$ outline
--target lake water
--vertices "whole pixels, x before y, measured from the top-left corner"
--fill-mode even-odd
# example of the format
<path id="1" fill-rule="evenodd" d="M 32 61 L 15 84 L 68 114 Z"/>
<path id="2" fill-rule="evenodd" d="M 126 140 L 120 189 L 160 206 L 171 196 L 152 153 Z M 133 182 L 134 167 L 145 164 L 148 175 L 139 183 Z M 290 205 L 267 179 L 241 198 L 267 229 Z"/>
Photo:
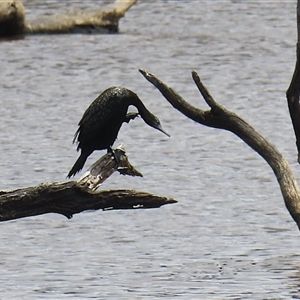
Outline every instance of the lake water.
<path id="1" fill-rule="evenodd" d="M 275 176 L 262 158 L 231 133 L 202 126 L 188 119 L 172 108 L 156 89 L 139 74 L 138 69 L 144 68 L 153 73 L 180 93 L 187 101 L 204 109 L 207 107 L 191 78 L 191 70 L 196 70 L 215 99 L 241 116 L 278 147 L 291 164 L 297 178 L 300 178 L 300 168 L 296 161 L 295 139 L 286 103 L 285 92 L 289 85 L 295 64 L 296 24 L 296 1 L 158 1 L 140 1 L 129 10 L 120 22 L 120 35 L 60 35 L 30 36 L 25 39 L 0 43 L 1 69 L 0 75 L 1 103 L 0 156 L 1 190 L 37 185 L 42 182 L 63 181 L 78 155 L 72 141 L 78 122 L 88 105 L 106 88 L 113 85 L 122 85 L 135 91 L 149 109 L 159 117 L 165 130 L 171 134 L 171 139 L 149 127 L 140 119 L 123 125 L 116 145 L 123 143 L 132 164 L 144 174 L 143 179 L 115 174 L 104 183 L 103 189 L 130 188 L 175 198 L 179 203 L 157 209 L 82 213 L 69 220 L 60 215 L 50 214 L 1 223 L 0 240 L 0 299 L 261 299 L 300 299 L 300 246 L 299 231 L 286 209 Z M 44 13 L 64 12 L 67 7 L 79 6 L 92 9 L 102 1 L 27 1 L 25 3 L 28 18 Z M 86 170 L 104 151 L 92 154 L 85 166 Z"/>

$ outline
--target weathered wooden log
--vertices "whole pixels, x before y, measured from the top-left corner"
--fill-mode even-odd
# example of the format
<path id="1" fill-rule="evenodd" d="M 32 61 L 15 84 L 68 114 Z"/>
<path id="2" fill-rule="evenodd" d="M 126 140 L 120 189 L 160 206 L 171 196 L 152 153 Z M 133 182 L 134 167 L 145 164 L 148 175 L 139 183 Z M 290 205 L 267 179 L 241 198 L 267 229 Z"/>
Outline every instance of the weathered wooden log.
<path id="1" fill-rule="evenodd" d="M 51 16 L 41 16 L 32 20 L 25 20 L 25 12 L 23 4 L 20 0 L 11 1 L 5 0 L 0 2 L 0 36 L 17 36 L 27 34 L 39 34 L 84 33 L 115 33 L 119 31 L 119 21 L 130 7 L 138 1 L 136 0 L 117 0 L 112 4 L 94 11 L 75 10 L 74 9 L 64 13 Z"/>
<path id="2" fill-rule="evenodd" d="M 6 192 L 4 191 L 0 192 L 0 221 L 4 221 L 49 213 L 58 213 L 70 218 L 75 214 L 87 210 L 99 210 L 136 209 L 157 208 L 166 204 L 176 203 L 177 201 L 170 198 L 157 196 L 149 193 L 132 190 L 104 190 L 99 192 L 95 192 L 75 181 L 67 181 L 69 182 L 44 184 L 34 187 L 29 187 Z"/>
<path id="3" fill-rule="evenodd" d="M 142 176 L 129 162 L 124 150 L 117 147 L 115 151 L 115 156 L 111 154 L 106 154 L 95 163 L 92 166 L 90 171 L 77 181 L 70 181 L 59 183 L 44 183 L 38 186 L 23 188 L 11 191 L 0 191 L 0 221 L 4 221 L 49 213 L 58 213 L 70 218 L 75 214 L 87 210 L 96 210 L 100 209 L 104 210 L 157 208 L 166 204 L 176 203 L 177 201 L 171 198 L 157 196 L 149 193 L 132 190 L 103 190 L 99 192 L 94 192 L 103 181 L 116 171 L 123 175 L 138 176 Z"/>
<path id="4" fill-rule="evenodd" d="M 90 12 L 81 10 L 72 10 L 62 15 L 48 16 L 43 16 L 36 19 L 26 22 L 25 29 L 25 33 L 30 34 L 42 34 L 77 33 L 97 33 L 110 32 L 116 33 L 119 29 L 119 21 L 130 7 L 138 1 L 136 0 L 118 0 L 113 4 L 101 9 Z"/>
<path id="5" fill-rule="evenodd" d="M 140 70 L 141 74 L 159 90 L 166 99 L 176 109 L 189 118 L 203 125 L 211 127 L 230 131 L 240 138 L 254 150 L 263 157 L 273 170 L 281 189 L 285 204 L 290 214 L 300 230 L 300 191 L 296 180 L 289 164 L 275 146 L 269 142 L 251 126 L 236 114 L 230 111 L 215 101 L 201 81 L 197 73 L 193 70 L 192 74 L 194 81 L 208 106 L 210 107 L 210 110 L 203 110 L 193 106 L 183 99 L 181 96 L 152 74 L 144 70 Z"/>

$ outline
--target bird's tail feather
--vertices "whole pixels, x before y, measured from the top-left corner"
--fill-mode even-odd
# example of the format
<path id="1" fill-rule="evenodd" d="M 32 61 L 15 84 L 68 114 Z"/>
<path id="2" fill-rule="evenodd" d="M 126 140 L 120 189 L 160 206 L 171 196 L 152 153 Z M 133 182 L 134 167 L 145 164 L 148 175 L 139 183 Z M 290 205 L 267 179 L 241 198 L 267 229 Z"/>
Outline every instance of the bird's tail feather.
<path id="1" fill-rule="evenodd" d="M 67 176 L 67 178 L 69 178 L 73 176 L 80 171 L 83 167 L 90 153 L 81 153 L 79 157 L 69 172 Z"/>

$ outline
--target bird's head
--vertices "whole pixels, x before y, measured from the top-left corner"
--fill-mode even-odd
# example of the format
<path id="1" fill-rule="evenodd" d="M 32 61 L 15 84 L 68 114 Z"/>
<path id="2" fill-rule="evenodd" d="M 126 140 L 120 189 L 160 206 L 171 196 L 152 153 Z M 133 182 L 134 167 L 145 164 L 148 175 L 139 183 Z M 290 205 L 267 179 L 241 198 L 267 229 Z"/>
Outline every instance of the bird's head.
<path id="1" fill-rule="evenodd" d="M 154 128 L 160 131 L 169 137 L 171 136 L 165 131 L 164 130 L 161 125 L 159 120 L 156 116 L 149 112 L 146 115 L 142 116 L 142 117 L 145 122 L 145 123 Z"/>
<path id="2" fill-rule="evenodd" d="M 130 99 L 131 103 L 130 104 L 135 106 L 138 110 L 139 113 L 141 117 L 145 122 L 145 123 L 154 128 L 160 131 L 169 137 L 171 137 L 170 136 L 162 127 L 158 118 L 147 109 L 141 100 L 135 93 L 131 92 Z"/>

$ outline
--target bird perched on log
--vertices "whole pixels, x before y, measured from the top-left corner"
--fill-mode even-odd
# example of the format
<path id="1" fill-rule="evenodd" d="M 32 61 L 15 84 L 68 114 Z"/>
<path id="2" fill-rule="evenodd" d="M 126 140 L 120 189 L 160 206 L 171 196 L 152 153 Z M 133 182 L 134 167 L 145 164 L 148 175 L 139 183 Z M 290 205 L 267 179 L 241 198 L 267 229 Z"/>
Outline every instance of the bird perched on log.
<path id="1" fill-rule="evenodd" d="M 169 136 L 163 129 L 158 118 L 149 111 L 137 95 L 129 89 L 122 87 L 110 87 L 98 96 L 87 109 L 79 123 L 78 122 L 79 127 L 75 134 L 73 142 L 77 142 L 78 144 L 77 151 L 81 150 L 81 154 L 68 174 L 67 177 L 73 176 L 82 169 L 89 155 L 93 153 L 94 150 L 100 150 L 107 149 L 108 152 L 113 152 L 112 148 L 111 148 L 116 139 L 123 122 L 129 123 L 129 121 L 134 119 L 139 114 L 145 123 Z M 129 105 L 132 105 L 136 107 L 139 113 L 127 113 Z"/>

